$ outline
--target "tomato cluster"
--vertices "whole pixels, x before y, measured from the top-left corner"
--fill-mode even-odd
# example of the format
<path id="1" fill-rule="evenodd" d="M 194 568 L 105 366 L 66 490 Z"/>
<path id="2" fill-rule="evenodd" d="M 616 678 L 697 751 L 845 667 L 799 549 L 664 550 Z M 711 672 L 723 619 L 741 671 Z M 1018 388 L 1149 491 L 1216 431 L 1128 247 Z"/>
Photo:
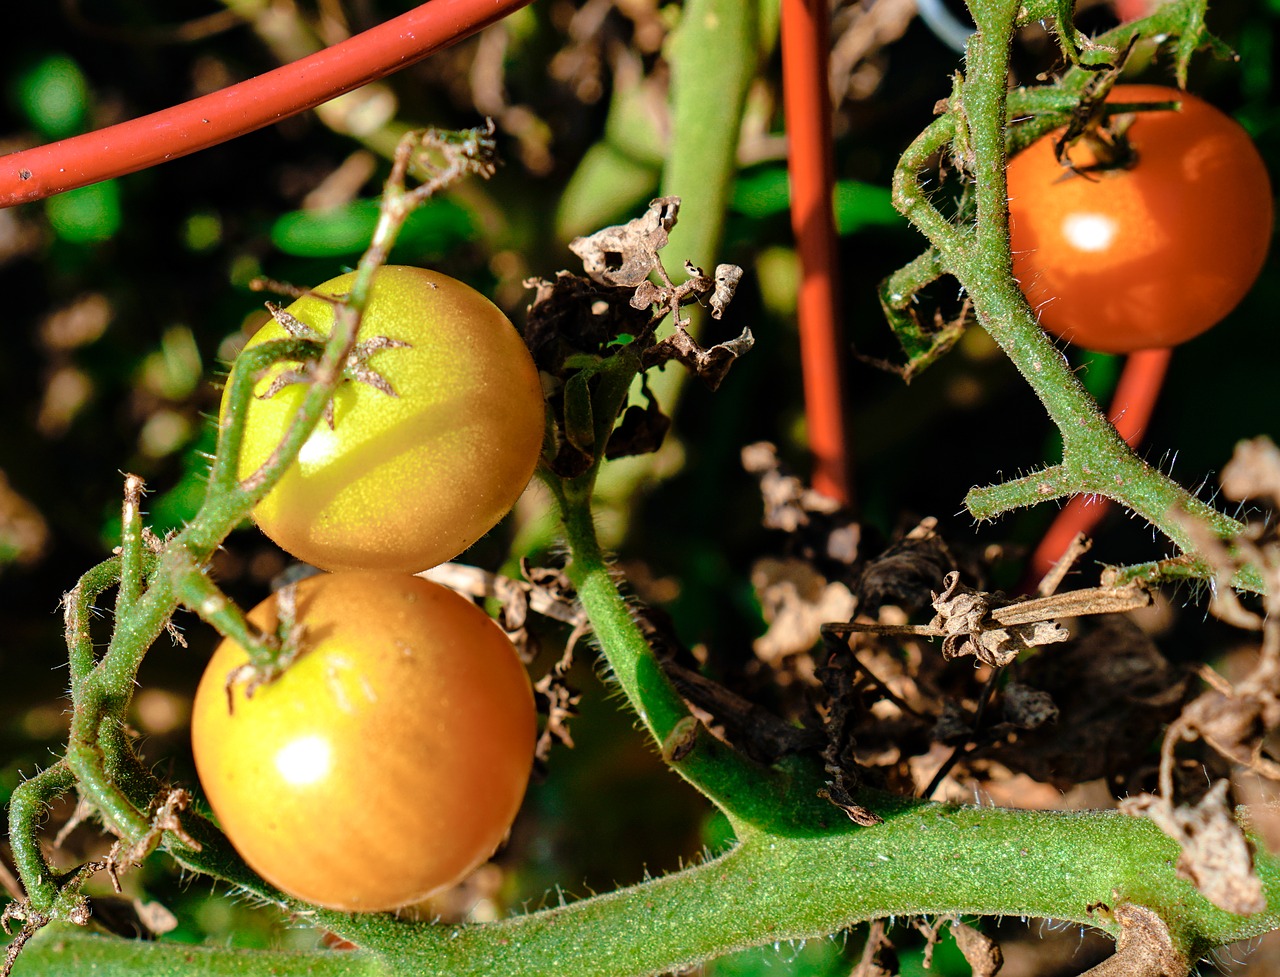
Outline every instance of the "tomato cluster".
<path id="1" fill-rule="evenodd" d="M 1238 304 L 1261 271 L 1272 232 L 1272 197 L 1265 165 L 1245 130 L 1222 112 L 1185 92 L 1159 86 L 1126 85 L 1113 88 L 1108 103 L 1179 103 L 1180 108 L 1136 112 L 1121 136 L 1129 151 L 1116 167 L 1104 167 L 1086 139 L 1074 143 L 1067 152 L 1076 173 L 1063 167 L 1054 151 L 1062 133 L 1047 135 L 1011 160 L 1007 170 L 1014 274 L 1046 330 L 1079 346 L 1108 353 L 1177 345 L 1211 328 Z"/>
<path id="2" fill-rule="evenodd" d="M 245 648 L 229 638 L 218 647 L 200 683 L 192 715 L 193 748 L 201 784 L 223 830 L 250 866 L 286 893 L 313 904 L 349 911 L 390 910 L 412 903 L 459 880 L 496 851 L 515 817 L 531 772 L 536 726 L 531 686 L 514 648 L 498 626 L 466 598 L 409 574 L 452 558 L 497 524 L 527 484 L 542 448 L 543 404 L 537 370 L 519 335 L 496 307 L 461 282 L 422 269 L 391 266 L 378 270 L 361 325 L 351 377 L 335 391 L 332 410 L 254 513 L 257 525 L 294 556 L 330 571 L 297 583 L 290 594 L 296 656 L 275 680 L 258 685 Z M 247 418 L 238 472 L 247 478 L 269 460 L 296 417 L 306 386 L 300 365 L 283 363 L 258 380 Z M 280 313 L 250 341 L 251 346 L 292 335 L 322 340 L 332 328 L 335 304 L 318 296 L 342 296 L 354 277 L 348 274 L 327 282 Z M 280 630 L 281 600 L 275 594 L 247 615 L 263 634 Z"/>

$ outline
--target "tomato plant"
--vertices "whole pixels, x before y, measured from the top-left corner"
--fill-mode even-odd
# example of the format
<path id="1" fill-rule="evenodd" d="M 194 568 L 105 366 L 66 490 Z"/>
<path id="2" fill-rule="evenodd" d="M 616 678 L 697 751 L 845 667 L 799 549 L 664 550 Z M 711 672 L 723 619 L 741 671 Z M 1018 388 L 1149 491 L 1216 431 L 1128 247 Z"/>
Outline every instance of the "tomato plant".
<path id="1" fill-rule="evenodd" d="M 366 344 L 365 378 L 343 383 L 334 395 L 332 422 L 318 424 L 295 463 L 254 511 L 254 519 L 266 534 L 297 558 L 326 569 L 382 569 L 416 572 L 453 558 L 494 527 L 526 487 L 540 453 L 544 426 L 542 398 L 537 371 L 521 338 L 501 311 L 471 287 L 439 273 L 406 266 L 387 266 L 377 273 L 358 337 Z M 291 365 L 281 364 L 261 378 L 249 414 L 238 468 L 246 478 L 266 462 L 295 418 L 306 384 L 276 382 Z M 324 337 L 332 327 L 334 306 L 324 299 L 306 296 L 289 306 L 284 313 Z M 279 317 L 271 320 L 250 339 L 250 346 L 289 336 Z M 344 274 L 313 290 L 321 295 L 338 296 L 348 289 L 354 276 Z M 386 344 L 378 336 L 406 345 Z"/>
<path id="2" fill-rule="evenodd" d="M 227 688 L 229 674 L 249 660 L 240 645 L 227 639 L 215 652 L 200 683 L 193 708 L 192 742 L 201 784 L 222 828 L 250 866 L 282 890 L 309 902 L 342 910 L 369 911 L 401 907 L 455 882 L 489 857 L 503 840 L 521 802 L 531 768 L 536 729 L 529 679 L 505 635 L 480 609 L 448 589 L 412 576 L 379 571 L 316 575 L 296 585 L 296 621 L 302 625 L 300 654 L 279 678 L 247 693 L 243 679 Z M 249 619 L 266 631 L 277 627 L 280 611 L 275 594 L 250 612 Z"/>
<path id="3" fill-rule="evenodd" d="M 1159 86 L 1115 86 L 1107 100 L 1116 103 L 1180 102 L 1181 109 L 1136 112 L 1123 136 L 1132 155 L 1125 164 L 1074 174 L 1057 161 L 1054 146 L 1062 133 L 1049 134 L 1012 159 L 1007 169 L 1014 273 L 1046 330 L 1077 345 L 1107 353 L 1176 345 L 1202 333 L 1226 316 L 1247 292 L 1262 268 L 1272 228 L 1272 197 L 1265 165 L 1244 129 L 1214 107 L 1184 92 Z M 1075 168 L 1090 168 L 1100 160 L 1086 138 L 1069 147 L 1070 161 Z"/>

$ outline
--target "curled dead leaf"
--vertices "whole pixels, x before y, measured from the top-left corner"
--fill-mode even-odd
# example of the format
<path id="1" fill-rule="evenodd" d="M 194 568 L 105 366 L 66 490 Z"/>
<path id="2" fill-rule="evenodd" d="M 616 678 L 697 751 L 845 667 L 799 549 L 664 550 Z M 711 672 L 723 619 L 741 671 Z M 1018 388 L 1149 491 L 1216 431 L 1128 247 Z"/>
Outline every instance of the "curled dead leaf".
<path id="1" fill-rule="evenodd" d="M 1247 916 L 1265 910 L 1266 904 L 1261 882 L 1254 869 L 1252 847 L 1234 818 L 1227 802 L 1229 782 L 1224 779 L 1216 782 L 1198 803 L 1174 806 L 1169 799 L 1159 795 L 1143 794 L 1122 800 L 1118 806 L 1122 812 L 1148 818 L 1182 847 L 1176 868 L 1179 876 L 1192 882 L 1209 901 L 1228 912 Z"/>

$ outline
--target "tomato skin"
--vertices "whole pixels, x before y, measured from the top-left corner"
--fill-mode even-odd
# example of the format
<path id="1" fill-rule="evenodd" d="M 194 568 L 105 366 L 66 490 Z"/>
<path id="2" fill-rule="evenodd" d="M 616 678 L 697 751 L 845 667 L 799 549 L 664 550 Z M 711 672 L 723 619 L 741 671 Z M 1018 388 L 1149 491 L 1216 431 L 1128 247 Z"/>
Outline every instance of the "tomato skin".
<path id="1" fill-rule="evenodd" d="M 378 349 L 369 358 L 369 366 L 393 387 L 395 397 L 350 379 L 334 395 L 334 428 L 322 420 L 282 479 L 254 510 L 253 519 L 268 536 L 297 558 L 328 570 L 377 569 L 417 572 L 453 558 L 494 527 L 511 508 L 533 475 L 544 436 L 544 408 L 537 370 L 523 341 L 502 312 L 471 287 L 439 273 L 405 266 L 386 266 L 377 273 L 358 337 L 363 340 L 378 336 L 409 342 L 411 348 Z M 242 479 L 257 471 L 283 438 L 306 391 L 297 382 L 250 404 L 239 468 Z M 327 336 L 333 326 L 333 305 L 309 295 L 288 306 L 288 313 Z M 330 296 L 346 293 L 355 275 L 348 274 L 326 282 L 313 290 Z M 288 336 L 274 319 L 251 338 L 249 346 Z M 297 365 L 281 363 L 260 380 L 255 389 L 260 397 L 279 373 Z"/>
<path id="2" fill-rule="evenodd" d="M 193 748 L 200 782 L 222 828 L 247 863 L 272 884 L 306 902 L 346 911 L 391 911 L 456 882 L 491 856 L 505 837 L 522 799 L 531 769 L 536 733 L 535 711 L 528 677 L 507 637 L 485 613 L 448 589 L 412 576 L 377 571 L 318 575 L 297 584 L 297 614 L 305 627 L 302 653 L 276 681 L 261 686 L 246 700 L 243 680 L 234 685 L 234 709 L 228 709 L 227 674 L 248 660 L 240 645 L 225 639 L 210 660 L 195 697 L 192 724 Z M 248 615 L 257 626 L 273 629 L 278 619 L 274 594 Z"/>
<path id="3" fill-rule="evenodd" d="M 1139 160 L 1134 167 L 1076 175 L 1064 169 L 1054 157 L 1055 132 L 1041 139 L 1011 160 L 1007 170 L 1014 274 L 1046 331 L 1088 349 L 1116 353 L 1176 345 L 1204 332 L 1228 314 L 1246 294 L 1262 269 L 1272 232 L 1273 196 L 1264 163 L 1246 132 L 1236 122 L 1202 100 L 1175 89 L 1145 85 L 1115 86 L 1108 102 L 1180 101 L 1182 110 L 1137 113 L 1126 135 Z M 1077 167 L 1094 161 L 1088 148 L 1080 141 L 1068 153 Z"/>

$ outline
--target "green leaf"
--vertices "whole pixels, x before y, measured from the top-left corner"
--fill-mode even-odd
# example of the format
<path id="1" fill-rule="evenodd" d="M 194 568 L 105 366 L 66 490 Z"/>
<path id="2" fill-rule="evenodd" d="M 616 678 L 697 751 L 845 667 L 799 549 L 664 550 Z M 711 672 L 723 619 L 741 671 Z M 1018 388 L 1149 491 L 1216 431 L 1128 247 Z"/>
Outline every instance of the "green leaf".
<path id="1" fill-rule="evenodd" d="M 276 220 L 271 230 L 272 243 L 280 252 L 299 257 L 335 258 L 359 254 L 368 246 L 378 219 L 379 203 L 378 199 L 362 199 L 325 211 L 296 211 L 285 214 Z M 407 220 L 397 240 L 394 252 L 401 255 L 438 256 L 475 237 L 475 224 L 469 211 L 449 198 L 437 198 L 417 209 Z"/>
<path id="2" fill-rule="evenodd" d="M 26 118 L 27 124 L 49 139 L 60 139 L 76 134 L 85 128 L 88 111 L 89 85 L 77 62 L 64 53 L 45 57 L 17 77 L 13 85 L 13 94 L 20 110 Z"/>
<path id="3" fill-rule="evenodd" d="M 54 232 L 60 239 L 73 244 L 88 244 L 112 239 L 120 230 L 122 217 L 119 188 L 116 181 L 109 180 L 73 190 L 48 198 L 44 204 L 46 216 Z"/>
<path id="4" fill-rule="evenodd" d="M 904 220 L 893 206 L 890 189 L 851 180 L 836 182 L 833 195 L 833 205 L 838 235 L 847 235 L 869 226 L 899 226 Z M 736 212 L 755 219 L 763 219 L 786 211 L 790 206 L 789 180 L 786 168 L 779 166 L 772 166 L 739 175 L 735 183 L 731 205 Z"/>

